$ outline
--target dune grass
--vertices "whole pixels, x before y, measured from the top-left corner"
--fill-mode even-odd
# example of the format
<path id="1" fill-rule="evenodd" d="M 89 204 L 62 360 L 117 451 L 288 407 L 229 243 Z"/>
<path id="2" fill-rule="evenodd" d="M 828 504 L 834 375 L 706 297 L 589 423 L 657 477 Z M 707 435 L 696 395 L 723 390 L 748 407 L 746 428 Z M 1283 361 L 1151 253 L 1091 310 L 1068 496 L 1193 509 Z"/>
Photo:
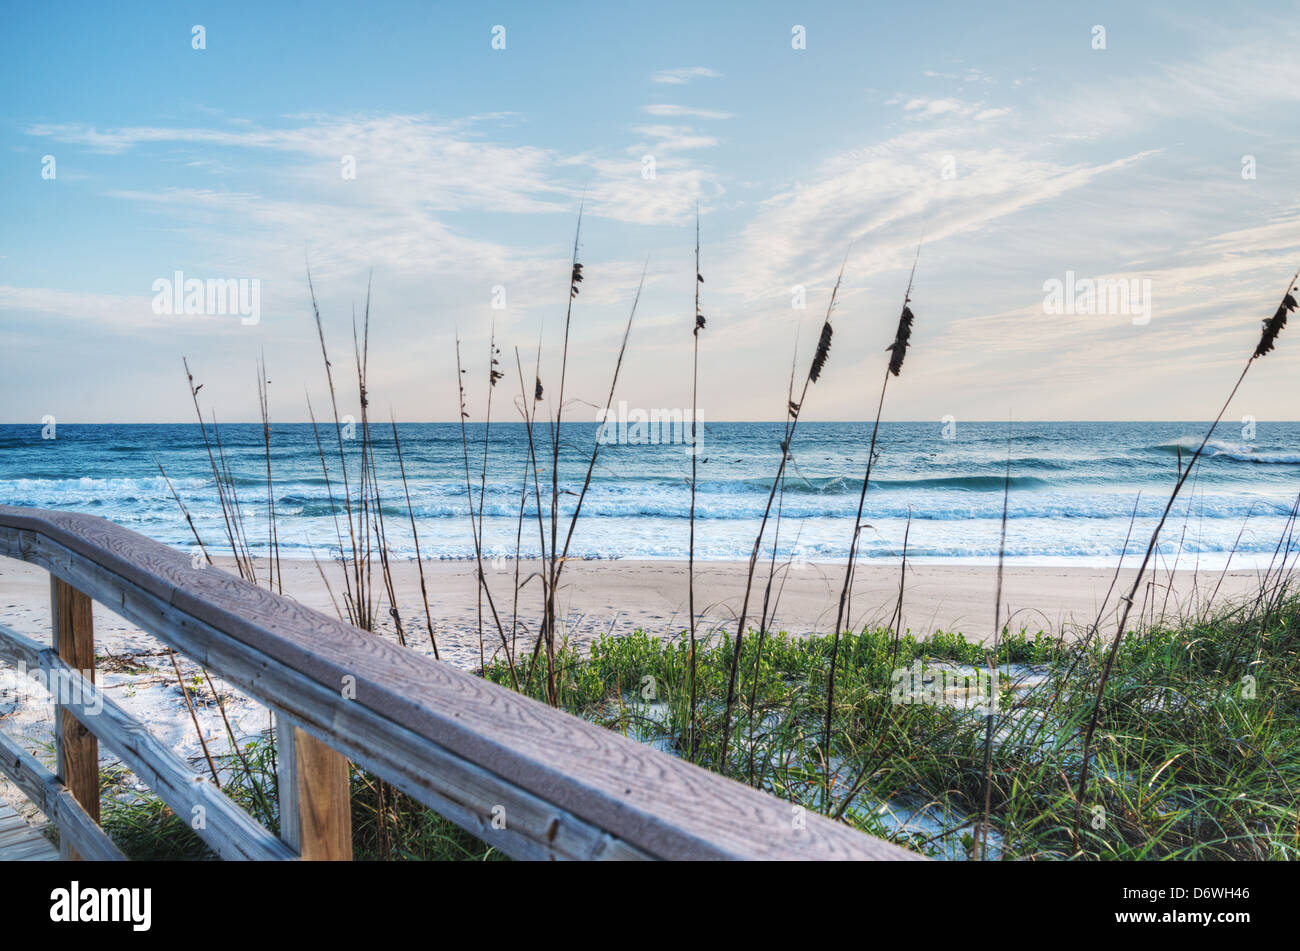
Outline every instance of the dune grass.
<path id="1" fill-rule="evenodd" d="M 426 807 L 353 767 L 351 774 L 351 794 L 354 860 L 431 860 L 454 861 L 500 860 L 507 857 Z M 102 827 L 130 859 L 153 861 L 205 861 L 217 858 L 186 821 L 150 792 L 139 793 L 123 785 L 131 776 L 123 766 L 101 769 L 101 786 L 106 790 L 102 810 Z M 266 733 L 240 747 L 251 771 L 246 773 L 242 763 L 223 774 L 223 792 L 264 826 L 278 835 L 279 823 L 275 795 L 261 796 L 247 780 L 251 775 L 264 789 L 275 792 L 275 735 Z"/>
<path id="2" fill-rule="evenodd" d="M 1094 759 L 1079 845 L 1073 846 L 1076 783 L 1086 729 L 1110 645 L 1095 637 L 1074 643 L 1039 632 L 1005 631 L 997 644 L 998 704 L 993 717 L 988 859 L 1292 859 L 1300 857 L 1300 653 L 1300 599 L 1285 590 L 1267 612 L 1255 601 L 1125 634 L 1115 655 L 1091 752 Z M 941 699 L 901 689 L 919 663 L 924 678 L 984 667 L 987 645 L 944 631 L 923 639 L 881 627 L 839 637 L 830 762 L 823 758 L 824 705 L 834 639 L 770 633 L 757 659 L 757 638 L 742 648 L 742 664 L 759 674 L 753 724 L 744 704 L 736 708 L 724 767 L 720 748 L 734 641 L 724 633 L 697 640 L 695 679 L 697 762 L 789 801 L 936 858 L 972 858 L 984 810 L 986 715 L 950 695 Z M 630 636 L 603 638 L 585 652 L 557 644 L 554 688 L 561 708 L 676 756 L 686 756 L 691 728 L 689 631 L 668 639 L 638 631 Z M 355 856 L 359 859 L 497 860 L 502 855 L 431 811 L 354 768 L 352 783 Z M 204 859 L 212 856 L 187 825 L 150 794 L 105 796 L 104 826 L 132 858 Z M 226 763 L 225 791 L 268 828 L 277 829 L 273 795 L 256 796 L 242 767 Z M 243 747 L 250 769 L 265 790 L 274 791 L 274 745 L 266 736 Z M 513 682 L 505 660 L 489 664 L 483 675 L 506 688 Z M 546 681 L 535 677 L 527 689 L 543 703 L 549 700 Z M 106 786 L 121 788 L 119 776 L 106 774 Z"/>
<path id="3" fill-rule="evenodd" d="M 1039 633 L 1005 631 L 997 646 L 999 702 L 992 719 L 989 858 L 1197 859 L 1294 859 L 1300 849 L 1295 789 L 1300 785 L 1300 663 L 1293 638 L 1300 627 L 1300 601 L 1287 595 L 1280 608 L 1261 618 L 1250 604 L 1224 609 L 1212 617 L 1127 633 L 1120 641 L 1093 745 L 1094 771 L 1082 807 L 1086 818 L 1078 849 L 1072 844 L 1080 748 L 1110 646 L 1092 638 L 1082 647 Z M 935 857 L 970 858 L 984 801 L 986 716 L 957 702 L 900 702 L 899 671 L 983 667 L 987 647 L 951 632 L 920 639 L 879 628 L 839 638 L 829 764 L 822 758 L 826 687 L 834 638 L 770 635 L 758 659 L 742 646 L 742 667 L 759 670 L 752 737 L 746 709 L 738 708 L 726 759 L 720 749 L 734 642 L 724 634 L 697 648 L 698 762 L 768 792 Z M 563 646 L 557 651 L 556 686 L 562 708 L 676 755 L 686 754 L 690 725 L 690 641 L 638 634 L 601 640 L 585 655 Z M 494 664 L 485 675 L 506 686 L 509 672 Z"/>

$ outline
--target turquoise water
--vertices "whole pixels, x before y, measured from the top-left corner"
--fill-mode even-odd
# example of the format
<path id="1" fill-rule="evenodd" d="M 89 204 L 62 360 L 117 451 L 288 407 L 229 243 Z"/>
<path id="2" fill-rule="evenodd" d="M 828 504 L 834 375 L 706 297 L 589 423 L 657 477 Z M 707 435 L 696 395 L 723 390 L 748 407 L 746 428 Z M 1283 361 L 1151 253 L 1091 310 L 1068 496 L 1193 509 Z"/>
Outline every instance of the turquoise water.
<path id="1" fill-rule="evenodd" d="M 1132 548 L 1146 540 L 1174 482 L 1180 445 L 1185 456 L 1205 432 L 1203 423 L 1015 423 L 1009 440 L 1007 423 L 958 423 L 948 430 L 938 423 L 883 423 L 861 545 L 865 558 L 897 559 L 910 512 L 909 558 L 988 561 L 997 556 L 1005 465 L 1009 453 L 1012 473 L 1007 540 L 1007 555 L 1028 563 L 1111 563 L 1120 554 L 1136 504 Z M 172 425 L 59 425 L 55 439 L 43 439 L 40 425 L 0 425 L 0 503 L 92 512 L 180 548 L 194 542 L 155 464 L 155 454 L 193 515 L 206 545 L 221 551 L 225 531 L 198 425 Z M 1300 487 L 1300 423 L 1259 423 L 1253 436 L 1236 421 L 1220 429 L 1172 515 L 1165 534 L 1168 559 L 1181 542 L 1183 565 L 1220 566 L 1242 533 L 1233 565 L 1263 564 L 1272 556 Z M 687 555 L 690 457 L 683 444 L 604 444 L 571 551 L 584 558 L 678 558 Z M 797 430 L 781 514 L 781 556 L 817 562 L 845 555 L 870 438 L 869 423 L 804 423 Z M 747 558 L 777 465 L 782 427 L 780 423 L 709 423 L 700 429 L 697 558 Z M 428 557 L 457 558 L 473 553 L 460 426 L 452 424 L 403 424 L 399 428 L 422 550 Z M 274 491 L 283 555 L 329 554 L 336 532 L 311 424 L 279 424 L 272 432 Z M 493 423 L 488 459 L 484 536 L 489 554 L 513 555 L 527 443 L 523 424 Z M 256 424 L 222 425 L 220 438 L 248 516 L 247 530 L 255 549 L 265 547 L 266 480 L 261 427 Z M 414 554 L 408 518 L 389 427 L 374 430 L 387 532 L 399 555 Z M 596 433 L 594 424 L 566 425 L 561 460 L 561 514 L 571 513 Z M 475 507 L 483 449 L 481 426 L 469 427 Z M 522 553 L 537 553 L 536 513 L 529 500 Z M 337 492 L 340 479 L 334 431 L 322 430 Z M 359 439 L 344 441 L 352 476 L 359 469 Z"/>

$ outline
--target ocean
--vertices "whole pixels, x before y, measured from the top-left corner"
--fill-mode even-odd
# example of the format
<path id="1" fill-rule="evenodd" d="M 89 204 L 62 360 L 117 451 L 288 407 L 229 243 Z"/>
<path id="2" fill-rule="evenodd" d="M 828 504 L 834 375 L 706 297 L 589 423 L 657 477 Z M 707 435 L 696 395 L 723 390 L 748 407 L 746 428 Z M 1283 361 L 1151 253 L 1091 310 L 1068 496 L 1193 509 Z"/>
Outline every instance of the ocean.
<path id="1" fill-rule="evenodd" d="M 1174 484 L 1180 449 L 1185 459 L 1199 442 L 1206 424 L 1155 422 L 949 423 L 882 423 L 860 545 L 864 559 L 897 561 L 906 535 L 908 558 L 983 563 L 997 560 L 1007 459 L 1011 470 L 1006 556 L 1027 564 L 1113 564 L 1121 553 L 1135 512 L 1128 552 L 1143 548 Z M 0 503 L 97 514 L 180 549 L 193 548 L 193 537 L 154 460 L 161 463 L 208 548 L 229 552 L 204 443 L 198 425 L 59 425 L 51 440 L 35 425 L 0 425 Z M 1300 490 L 1300 423 L 1259 423 L 1253 433 L 1234 420 L 1219 430 L 1173 511 L 1164 534 L 1163 565 L 1219 567 L 1249 567 L 1271 560 Z M 580 558 L 675 559 L 687 556 L 690 454 L 681 442 L 644 444 L 635 430 L 603 445 L 570 552 Z M 797 430 L 779 514 L 779 560 L 818 562 L 842 559 L 847 552 L 871 431 L 870 423 L 803 422 Z M 705 560 L 747 559 L 779 460 L 782 423 L 708 423 L 700 425 L 696 557 Z M 464 558 L 473 555 L 461 428 L 455 423 L 398 425 L 422 554 L 434 558 Z M 282 557 L 329 557 L 338 549 L 332 509 L 311 424 L 272 424 L 274 496 Z M 509 558 L 515 553 L 528 444 L 522 423 L 493 423 L 488 453 L 483 532 L 486 555 Z M 255 553 L 267 552 L 266 477 L 261 424 L 221 425 L 220 442 L 246 513 L 246 531 Z M 413 557 L 414 544 L 390 427 L 373 427 L 386 532 L 397 557 Z M 565 425 L 561 460 L 561 538 L 580 490 L 597 427 L 585 421 Z M 468 426 L 472 491 L 476 510 L 483 462 L 483 425 Z M 538 551 L 537 512 L 529 489 L 520 552 L 533 557 Z M 549 513 L 549 436 L 544 424 L 536 433 L 544 480 L 542 510 Z M 321 429 L 336 495 L 342 488 L 333 426 Z M 354 492 L 361 439 L 344 441 Z"/>

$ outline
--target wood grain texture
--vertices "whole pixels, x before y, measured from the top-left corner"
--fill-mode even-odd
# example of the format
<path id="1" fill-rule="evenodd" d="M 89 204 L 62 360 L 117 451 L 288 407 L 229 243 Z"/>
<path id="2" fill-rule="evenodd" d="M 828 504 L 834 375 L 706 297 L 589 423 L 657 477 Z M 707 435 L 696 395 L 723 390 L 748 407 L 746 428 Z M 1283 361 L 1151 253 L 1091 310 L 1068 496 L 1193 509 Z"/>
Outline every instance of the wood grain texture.
<path id="1" fill-rule="evenodd" d="M 42 834 L 39 829 L 30 826 L 5 803 L 0 802 L 0 863 L 15 861 L 54 861 L 59 859 L 58 851 L 51 841 Z"/>
<path id="2" fill-rule="evenodd" d="M 97 861 L 125 860 L 122 853 L 53 773 L 43 767 L 33 756 L 5 734 L 0 733 L 0 769 L 59 829 L 60 853 L 67 847 L 86 860 Z"/>
<path id="3" fill-rule="evenodd" d="M 271 705 L 301 717 L 305 728 L 362 762 L 383 762 L 395 785 L 422 785 L 381 749 L 357 749 L 356 738 L 369 729 L 378 744 L 385 736 L 402 737 L 428 757 L 445 756 L 464 765 L 467 776 L 478 770 L 525 797 L 573 817 L 576 827 L 599 830 L 640 854 L 669 859 L 912 859 L 920 856 L 812 814 L 797 824 L 791 804 L 704 770 L 364 632 L 214 568 L 194 568 L 188 556 L 96 517 L 0 506 L 0 553 L 40 563 L 62 578 L 100 578 L 96 598 L 128 618 L 153 618 L 155 635 L 198 660 L 193 651 L 223 658 L 232 671 L 222 675 Z M 301 696 L 268 699 L 272 682 L 296 684 Z M 349 720 L 351 739 L 337 741 L 339 721 Z M 343 700 L 343 687 L 352 685 L 356 699 Z"/>
<path id="4" fill-rule="evenodd" d="M 352 834 L 349 763 L 345 757 L 299 727 L 287 723 L 285 729 L 278 729 L 278 762 L 285 764 L 280 776 L 280 818 L 282 839 L 296 846 L 304 861 L 352 861 Z"/>
<path id="5" fill-rule="evenodd" d="M 299 731 L 288 717 L 278 712 L 274 719 L 276 754 L 277 784 L 280 838 L 295 855 L 301 852 L 301 825 L 298 819 L 298 793 L 297 760 L 295 748 L 295 733 Z"/>
<path id="6" fill-rule="evenodd" d="M 235 684 L 276 712 L 278 718 L 290 717 L 359 764 L 508 855 L 523 859 L 646 859 L 652 856 L 561 809 L 514 786 L 509 782 L 355 703 L 340 706 L 338 693 L 199 622 L 180 614 L 170 605 L 57 543 L 34 533 L 21 533 L 15 542 L 0 529 L 0 553 L 9 545 L 30 562 L 64 574 L 73 584 L 144 630 L 169 630 L 168 642 L 191 659 Z M 509 819 L 504 827 L 492 820 L 495 806 L 506 808 Z"/>
<path id="7" fill-rule="evenodd" d="M 100 817 L 100 791 L 97 741 L 94 735 L 60 703 L 56 717 L 56 746 L 59 777 L 90 817 L 98 824 Z M 53 643 L 60 658 L 74 670 L 87 672 L 93 684 L 95 667 L 92 603 L 88 596 L 57 577 L 51 576 L 51 608 Z M 75 861 L 81 857 L 61 843 L 61 856 Z"/>

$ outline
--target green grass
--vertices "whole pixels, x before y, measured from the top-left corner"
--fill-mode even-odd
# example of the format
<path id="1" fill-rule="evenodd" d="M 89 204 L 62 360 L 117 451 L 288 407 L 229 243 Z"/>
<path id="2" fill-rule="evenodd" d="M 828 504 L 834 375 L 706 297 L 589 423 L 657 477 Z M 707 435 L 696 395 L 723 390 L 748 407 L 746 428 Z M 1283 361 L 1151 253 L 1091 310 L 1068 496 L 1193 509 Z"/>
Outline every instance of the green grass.
<path id="1" fill-rule="evenodd" d="M 1106 645 L 1075 646 L 1041 633 L 1004 633 L 996 657 L 1002 689 L 993 725 L 990 856 L 1020 859 L 1284 859 L 1300 854 L 1296 790 L 1300 788 L 1300 662 L 1294 637 L 1300 629 L 1300 601 L 1290 600 L 1263 619 L 1248 606 L 1212 618 L 1126 635 L 1105 693 L 1078 845 L 1073 836 L 1082 733 L 1091 712 Z M 892 673 L 915 663 L 985 665 L 985 648 L 947 631 L 921 640 L 877 628 L 841 638 L 829 770 L 820 741 L 831 639 L 765 635 L 747 637 L 726 775 L 927 855 L 969 858 L 983 811 L 985 716 L 953 705 L 895 702 Z M 603 638 L 583 654 L 564 644 L 556 656 L 556 679 L 562 708 L 678 756 L 688 756 L 689 651 L 681 638 L 660 639 L 640 631 L 624 638 Z M 354 770 L 352 790 L 356 858 L 495 860 L 500 854 L 408 798 Z M 108 797 L 103 825 L 133 858 L 210 858 L 210 854 L 187 824 L 150 795 Z M 698 669 L 698 765 L 716 769 L 732 643 L 725 634 L 700 645 Z M 275 831 L 273 746 L 265 737 L 245 748 L 254 782 L 241 770 L 223 782 L 228 793 L 269 828 Z M 539 700 L 544 696 L 544 672 L 537 669 L 520 687 Z M 503 664 L 492 663 L 484 676 L 508 688 L 511 676 Z M 1028 672 L 1039 679 L 1035 686 L 1011 691 L 1011 682 Z"/>
<path id="2" fill-rule="evenodd" d="M 1264 621 L 1247 610 L 1225 611 L 1214 619 L 1130 634 L 1123 640 L 1103 703 L 1078 846 L 1073 837 L 1082 734 L 1094 704 L 1104 648 L 1072 646 L 1041 633 L 1005 633 L 997 650 L 1002 694 L 993 727 L 991 807 L 994 853 L 1007 858 L 1295 858 L 1300 827 L 1296 806 L 1300 777 L 1300 671 L 1293 635 L 1300 629 L 1300 604 L 1292 600 Z M 749 709 L 759 638 L 747 636 L 742 656 L 740 700 L 725 772 L 734 778 L 927 854 L 958 859 L 969 854 L 985 799 L 985 717 L 952 705 L 894 703 L 891 674 L 915 661 L 982 665 L 985 649 L 955 633 L 942 632 L 923 640 L 875 629 L 841 638 L 829 771 L 820 745 L 831 638 L 765 637 L 751 719 Z M 559 693 L 564 709 L 679 755 L 686 755 L 689 687 L 687 646 L 641 633 L 599 641 L 586 656 L 565 647 L 557 657 Z M 720 761 L 721 718 L 732 646 L 725 634 L 700 650 L 698 680 L 700 701 L 698 763 L 710 769 Z M 1042 680 L 1031 688 L 1009 691 L 1010 683 L 1027 672 Z M 509 673 L 498 663 L 486 675 L 505 685 Z M 527 689 L 540 700 L 543 690 L 540 671 Z"/>
<path id="3" fill-rule="evenodd" d="M 382 788 L 375 778 L 353 768 L 351 779 L 354 860 L 501 860 L 505 856 L 422 805 L 384 784 Z M 212 860 L 217 858 L 191 827 L 187 818 L 182 818 L 151 793 L 122 792 L 122 780 L 128 774 L 123 767 L 102 770 L 102 788 L 120 792 L 103 797 L 102 827 L 130 860 Z M 221 772 L 224 793 L 272 832 L 279 832 L 274 762 L 275 746 L 271 733 L 242 746 L 249 769 L 225 759 Z"/>

